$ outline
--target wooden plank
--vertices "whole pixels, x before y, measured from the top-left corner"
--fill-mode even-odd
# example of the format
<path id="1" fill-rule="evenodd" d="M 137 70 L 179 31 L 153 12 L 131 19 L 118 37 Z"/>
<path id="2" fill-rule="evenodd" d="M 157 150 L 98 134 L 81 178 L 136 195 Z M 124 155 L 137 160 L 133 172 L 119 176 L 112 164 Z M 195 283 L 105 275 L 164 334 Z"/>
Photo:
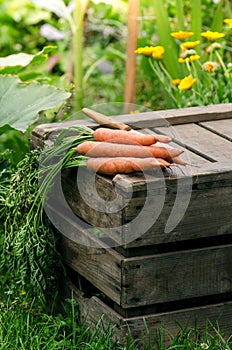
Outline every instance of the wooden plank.
<path id="1" fill-rule="evenodd" d="M 159 217 L 144 234 L 133 241 L 124 245 L 126 249 L 163 243 L 174 242 L 178 242 L 225 234 L 230 234 L 232 231 L 232 219 L 231 215 L 232 199 L 232 189 L 231 185 L 227 187 L 213 188 L 213 183 L 211 189 L 209 183 L 209 188 L 205 187 L 204 186 L 192 191 L 190 202 L 187 207 L 186 211 L 177 226 L 169 233 L 165 233 L 166 225 L 175 201 L 175 194 L 170 193 L 166 196 L 164 205 L 161 213 Z M 139 203 L 143 203 L 143 201 L 134 199 L 131 203 L 131 207 L 126 208 L 125 212 L 125 219 L 129 220 L 138 215 L 139 210 Z M 130 226 L 125 224 L 124 229 L 124 233 L 125 237 L 133 233 Z M 152 211 L 149 216 L 152 218 Z"/>
<path id="2" fill-rule="evenodd" d="M 74 214 L 81 218 L 90 224 L 101 228 L 109 235 L 116 238 L 121 242 L 121 238 L 122 214 L 120 208 L 123 207 L 124 200 L 121 195 L 117 195 L 114 189 L 112 181 L 106 177 L 96 176 L 87 169 L 83 169 L 84 173 L 79 178 L 76 173 L 77 169 L 73 169 L 64 172 L 62 180 L 62 188 L 67 202 Z M 118 227 L 118 229 L 114 228 Z"/>
<path id="3" fill-rule="evenodd" d="M 123 260 L 122 274 L 122 286 L 123 284 L 121 305 L 123 308 L 160 303 L 197 297 L 224 293 L 232 291 L 232 244 L 229 245 L 181 251 L 167 253 L 148 256 L 128 258 Z"/>
<path id="4" fill-rule="evenodd" d="M 183 150 L 183 153 L 181 154 L 181 158 L 186 161 L 186 163 L 194 167 L 199 167 L 204 166 L 210 163 L 209 160 L 203 157 L 202 157 L 195 153 L 190 151 L 184 147 L 174 142 L 170 142 L 170 143 L 164 146 L 168 147 L 172 147 L 177 148 Z M 144 133 L 152 135 L 156 134 L 153 129 L 143 129 Z M 167 129 L 166 127 L 165 130 Z"/>
<path id="5" fill-rule="evenodd" d="M 232 159 L 232 143 L 216 134 L 196 124 L 191 123 L 187 125 L 177 125 L 173 127 L 169 128 L 159 128 L 159 130 L 168 135 L 172 136 L 187 147 L 189 149 L 201 155 L 206 158 L 210 159 L 213 161 L 228 161 Z"/>
<path id="6" fill-rule="evenodd" d="M 208 122 L 203 122 L 199 123 L 199 125 L 204 127 L 209 130 L 210 130 L 219 135 L 231 141 L 232 141 L 232 119 L 223 119 L 225 120 L 220 120 Z"/>
<path id="7" fill-rule="evenodd" d="M 67 265 L 91 282 L 94 286 L 103 292 L 114 301 L 120 305 L 121 293 L 121 255 L 114 251 L 107 248 L 102 244 L 101 248 L 92 247 L 88 245 L 79 244 L 63 236 L 62 239 L 62 246 L 61 250 L 62 256 Z"/>
<path id="8" fill-rule="evenodd" d="M 175 251 L 167 253 L 138 256 L 130 258 L 126 258 L 122 255 L 95 238 L 74 223 L 76 231 L 76 238 L 74 242 L 66 237 L 63 238 L 62 247 L 62 254 L 66 263 L 114 301 L 123 308 L 139 307 L 139 306 L 156 304 L 185 299 L 210 295 L 226 293 L 232 291 L 232 244 L 213 247 L 208 247 Z M 86 241 L 89 244 L 79 244 L 79 235 L 86 236 Z M 98 246 L 93 247 L 96 240 L 98 241 Z M 71 221 L 68 222 L 70 228 L 72 224 Z"/>
<path id="9" fill-rule="evenodd" d="M 232 232 L 232 220 L 230 211 L 232 206 L 232 173 L 224 174 L 219 172 L 213 176 L 205 176 L 205 183 L 200 176 L 196 176 L 193 180 L 193 185 L 191 192 L 190 203 L 187 203 L 187 209 L 178 225 L 169 234 L 165 233 L 166 224 L 174 206 L 177 190 L 177 180 L 171 181 L 167 178 L 166 183 L 160 182 L 160 189 L 155 187 L 156 181 L 160 179 L 151 179 L 154 183 L 154 188 L 147 193 L 146 188 L 146 182 L 143 176 L 116 176 L 116 185 L 108 178 L 99 175 L 96 179 L 96 186 L 97 194 L 91 189 L 89 176 L 91 174 L 86 170 L 84 181 L 81 185 L 84 197 L 80 194 L 76 184 L 76 174 L 72 175 L 69 170 L 63 180 L 63 190 L 68 203 L 74 213 L 92 225 L 101 228 L 106 235 L 114 240 L 125 248 L 132 248 L 163 243 L 174 242 L 213 236 L 217 235 L 228 234 Z M 143 227 L 144 219 L 138 223 L 137 230 L 138 234 L 135 237 L 134 226 L 127 223 L 139 215 L 140 211 L 144 210 L 143 217 L 152 219 L 160 206 L 160 200 L 164 197 L 165 201 L 161 213 L 158 218 L 153 221 L 146 231 L 141 230 L 141 236 L 138 231 L 140 223 Z M 182 202 L 184 199 L 186 186 L 183 178 L 183 182 L 179 191 L 182 191 L 183 195 Z M 151 204 L 143 208 L 146 199 Z M 131 187 L 133 191 L 131 194 Z"/>
<path id="10" fill-rule="evenodd" d="M 207 106 L 165 110 L 140 113 L 136 114 L 136 117 L 132 114 L 117 115 L 112 117 L 119 121 L 130 125 L 131 127 L 139 129 L 181 124 L 185 124 L 204 121 L 226 119 L 232 119 L 232 102 L 227 104 L 222 104 Z M 94 129 L 99 125 L 90 119 L 86 118 L 73 121 L 60 122 L 40 125 L 35 128 L 32 132 L 33 135 L 39 138 L 46 138 L 50 133 L 58 130 L 62 130 L 74 125 L 84 125 Z"/>
<path id="11" fill-rule="evenodd" d="M 125 318 L 116 312 L 97 297 L 95 296 L 88 298 L 71 283 L 69 282 L 68 287 L 70 292 L 68 297 L 73 296 L 79 305 L 81 322 L 93 330 L 100 320 L 102 320 L 102 328 L 99 329 L 99 334 L 110 326 L 113 329 L 114 339 L 126 345 L 128 334 L 131 334 L 134 339 L 138 341 L 144 340 L 145 342 L 149 342 L 149 334 L 153 338 L 161 332 L 163 336 L 163 340 L 166 345 L 170 345 L 171 338 L 177 336 L 180 330 L 186 327 L 196 329 L 199 333 L 203 335 L 207 327 L 212 336 L 219 325 L 221 334 L 227 339 L 231 336 L 232 320 L 232 302 L 216 302 L 211 304 L 167 312 L 157 314 L 143 315 L 137 317 Z"/>

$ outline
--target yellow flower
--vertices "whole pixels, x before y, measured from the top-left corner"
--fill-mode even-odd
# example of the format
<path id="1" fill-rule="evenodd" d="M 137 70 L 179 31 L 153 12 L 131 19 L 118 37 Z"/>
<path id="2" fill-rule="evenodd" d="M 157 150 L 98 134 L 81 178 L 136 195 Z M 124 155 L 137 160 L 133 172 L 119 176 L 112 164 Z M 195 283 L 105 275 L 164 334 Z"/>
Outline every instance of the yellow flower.
<path id="1" fill-rule="evenodd" d="M 178 60 L 179 63 L 183 63 L 190 62 L 200 59 L 200 56 L 196 54 L 197 55 L 191 55 L 188 57 L 184 58 L 180 57 Z"/>
<path id="2" fill-rule="evenodd" d="M 208 72 L 209 73 L 213 72 L 219 69 L 220 65 L 216 62 L 210 61 L 205 62 L 202 66 L 202 68 L 203 70 Z"/>
<path id="3" fill-rule="evenodd" d="M 154 51 L 154 47 L 152 46 L 144 46 L 146 47 L 141 47 L 135 50 L 134 52 L 137 54 L 152 55 L 153 51 Z"/>
<path id="4" fill-rule="evenodd" d="M 195 33 L 191 32 L 189 32 L 181 31 L 181 30 L 177 32 L 172 32 L 171 35 L 172 36 L 177 39 L 185 39 L 193 35 Z"/>
<path id="5" fill-rule="evenodd" d="M 191 41 L 182 43 L 180 46 L 182 50 L 183 51 L 188 49 L 192 49 L 196 47 L 200 42 L 199 40 L 197 41 Z"/>
<path id="6" fill-rule="evenodd" d="M 232 18 L 227 18 L 229 19 L 224 19 L 224 23 L 228 24 L 229 28 L 232 28 Z"/>
<path id="7" fill-rule="evenodd" d="M 21 290 L 20 294 L 22 295 L 26 295 L 26 291 L 25 290 Z"/>
<path id="8" fill-rule="evenodd" d="M 180 85 L 179 84 L 181 81 L 181 79 L 174 79 L 173 81 L 172 79 L 172 84 L 176 85 Z"/>
<path id="9" fill-rule="evenodd" d="M 152 55 L 153 57 L 157 59 L 162 58 L 163 55 L 165 51 L 163 46 L 144 46 L 146 47 L 141 47 L 136 50 L 135 51 L 136 54 L 143 54 L 149 56 L 147 55 Z"/>
<path id="10" fill-rule="evenodd" d="M 221 38 L 225 36 L 225 35 L 226 34 L 217 32 L 209 31 L 205 31 L 207 32 L 202 32 L 201 35 L 202 36 L 211 41 L 214 41 Z"/>
<path id="11" fill-rule="evenodd" d="M 153 58 L 158 59 L 162 58 L 163 54 L 164 54 L 165 50 L 163 46 L 157 46 L 153 48 L 153 50 L 152 54 Z"/>
<path id="12" fill-rule="evenodd" d="M 196 78 L 192 78 L 189 74 L 189 76 L 187 76 L 181 80 L 178 86 L 179 89 L 184 91 L 187 90 L 191 89 L 193 85 L 197 80 Z"/>

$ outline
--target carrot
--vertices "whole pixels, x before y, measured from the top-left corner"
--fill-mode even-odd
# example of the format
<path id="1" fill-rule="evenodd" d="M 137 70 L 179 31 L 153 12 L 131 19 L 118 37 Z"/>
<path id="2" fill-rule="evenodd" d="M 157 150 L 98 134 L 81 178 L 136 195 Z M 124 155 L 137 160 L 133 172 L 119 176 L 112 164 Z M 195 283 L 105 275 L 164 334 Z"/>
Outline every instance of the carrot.
<path id="1" fill-rule="evenodd" d="M 76 149 L 79 154 L 81 154 L 92 157 L 133 157 L 140 158 L 153 157 L 166 159 L 168 160 L 181 154 L 184 151 L 174 148 L 167 148 L 160 146 L 155 147 L 155 146 L 126 145 L 122 144 L 114 144 L 106 142 L 86 141 L 78 145 Z"/>
<path id="2" fill-rule="evenodd" d="M 172 162 L 180 165 L 185 165 L 183 166 L 187 165 L 186 161 L 179 157 L 173 157 L 172 160 Z"/>
<path id="3" fill-rule="evenodd" d="M 123 157 L 107 158 L 103 157 L 101 158 L 89 158 L 87 161 L 87 168 L 91 169 L 97 172 L 102 174 L 113 175 L 120 173 L 128 174 L 129 173 L 148 170 L 163 168 L 170 165 L 169 163 L 164 164 L 162 159 L 148 158 L 131 158 Z"/>
<path id="4" fill-rule="evenodd" d="M 159 135 L 145 135 L 139 132 L 134 131 L 116 130 L 111 129 L 107 128 L 99 128 L 94 131 L 94 132 L 93 136 L 95 140 L 95 141 L 104 142 L 104 141 L 113 143 L 130 144 L 139 144 L 144 146 L 148 146 L 155 143 L 159 141 L 160 142 L 167 143 L 171 141 L 171 140 L 172 139 L 167 136 Z"/>

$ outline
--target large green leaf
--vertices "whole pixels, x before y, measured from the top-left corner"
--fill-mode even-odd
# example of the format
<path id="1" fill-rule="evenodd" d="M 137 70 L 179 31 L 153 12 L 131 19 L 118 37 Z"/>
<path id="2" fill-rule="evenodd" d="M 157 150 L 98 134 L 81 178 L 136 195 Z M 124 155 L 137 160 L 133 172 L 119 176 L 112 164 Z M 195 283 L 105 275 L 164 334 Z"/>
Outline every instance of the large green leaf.
<path id="1" fill-rule="evenodd" d="M 57 48 L 54 46 L 45 46 L 41 51 L 35 54 L 36 55 L 23 53 L 14 54 L 4 57 L 0 57 L 0 74 L 15 74 L 30 64 L 39 63 L 47 59 L 47 54 Z"/>
<path id="2" fill-rule="evenodd" d="M 57 107 L 66 99 L 72 95 L 48 85 L 41 85 L 34 82 L 30 84 L 23 84 L 16 76 L 0 76 L 0 127 L 7 124 L 16 129 L 24 131 L 32 124 L 36 121 L 39 112 Z"/>

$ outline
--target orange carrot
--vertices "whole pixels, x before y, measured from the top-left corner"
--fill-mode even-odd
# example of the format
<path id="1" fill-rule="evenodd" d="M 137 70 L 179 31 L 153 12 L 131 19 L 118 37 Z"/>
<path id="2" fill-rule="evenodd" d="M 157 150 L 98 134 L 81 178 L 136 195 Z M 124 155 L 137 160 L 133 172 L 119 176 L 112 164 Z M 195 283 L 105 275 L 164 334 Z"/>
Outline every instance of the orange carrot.
<path id="1" fill-rule="evenodd" d="M 113 143 L 130 144 L 139 144 L 144 146 L 148 146 L 155 143 L 159 141 L 160 142 L 167 143 L 171 141 L 171 140 L 172 139 L 167 136 L 161 135 L 151 135 L 147 134 L 145 135 L 139 132 L 134 131 L 116 130 L 111 129 L 107 128 L 99 128 L 94 131 L 94 132 L 93 136 L 95 140 L 95 141 L 104 142 L 104 141 Z"/>
<path id="2" fill-rule="evenodd" d="M 113 175 L 120 173 L 128 174 L 133 172 L 149 170 L 163 168 L 170 165 L 169 163 L 164 164 L 163 160 L 152 158 L 131 158 L 123 157 L 107 158 L 103 157 L 101 158 L 89 158 L 87 161 L 87 167 L 97 172 L 102 174 Z"/>
<path id="3" fill-rule="evenodd" d="M 79 154 L 81 154 L 92 157 L 131 157 L 142 158 L 153 157 L 166 159 L 168 160 L 181 154 L 184 151 L 174 148 L 166 148 L 162 146 L 146 146 L 134 145 L 114 144 L 106 142 L 86 141 L 78 145 L 76 149 Z"/>
<path id="4" fill-rule="evenodd" d="M 185 165 L 183 166 L 187 165 L 186 161 L 179 157 L 173 157 L 172 160 L 172 162 L 180 165 Z"/>

